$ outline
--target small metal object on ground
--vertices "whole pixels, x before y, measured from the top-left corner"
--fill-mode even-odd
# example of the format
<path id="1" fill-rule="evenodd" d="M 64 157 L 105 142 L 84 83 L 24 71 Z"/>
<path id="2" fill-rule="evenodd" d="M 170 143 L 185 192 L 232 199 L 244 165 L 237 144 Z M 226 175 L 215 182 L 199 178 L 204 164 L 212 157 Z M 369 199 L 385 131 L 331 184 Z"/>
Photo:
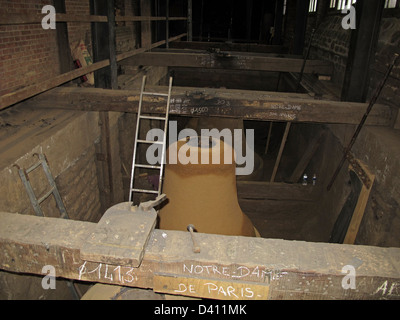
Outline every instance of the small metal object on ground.
<path id="1" fill-rule="evenodd" d="M 187 230 L 190 232 L 193 243 L 193 252 L 196 253 L 200 253 L 200 248 L 197 243 L 194 236 L 194 229 L 195 229 L 194 225 L 190 224 L 187 226 Z"/>

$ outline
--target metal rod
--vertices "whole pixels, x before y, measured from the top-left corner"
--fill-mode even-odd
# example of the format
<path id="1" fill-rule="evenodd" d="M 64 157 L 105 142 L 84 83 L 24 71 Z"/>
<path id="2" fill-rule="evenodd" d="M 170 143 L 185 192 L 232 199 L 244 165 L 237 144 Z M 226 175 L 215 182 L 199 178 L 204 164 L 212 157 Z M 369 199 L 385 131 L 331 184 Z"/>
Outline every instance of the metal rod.
<path id="1" fill-rule="evenodd" d="M 311 34 L 308 46 L 305 57 L 304 58 L 301 70 L 298 81 L 296 89 L 296 92 L 298 92 L 300 88 L 301 81 L 303 76 L 306 63 L 308 59 L 311 47 L 311 46 L 315 32 L 315 30 L 313 27 Z"/>
<path id="2" fill-rule="evenodd" d="M 170 105 L 171 96 L 173 81 L 173 77 L 170 77 L 169 80 L 168 98 L 167 101 L 166 114 L 164 126 L 164 138 L 163 136 L 164 144 L 162 150 L 160 166 L 161 166 L 160 170 L 159 183 L 158 194 L 161 195 L 162 191 L 163 182 L 164 164 L 166 155 L 167 135 L 168 125 Z"/>
<path id="3" fill-rule="evenodd" d="M 328 192 L 330 190 L 345 161 L 347 159 L 348 155 L 358 136 L 373 106 L 376 102 L 389 76 L 393 68 L 397 61 L 399 54 L 396 53 L 393 60 L 390 65 L 384 77 L 379 85 L 376 90 L 370 101 L 366 111 L 353 136 L 348 146 L 344 149 L 344 153 L 342 158 L 331 179 L 327 187 Z"/>
<path id="4" fill-rule="evenodd" d="M 187 226 L 187 230 L 190 232 L 193 244 L 193 252 L 196 253 L 200 253 L 201 250 L 199 245 L 197 243 L 194 236 L 194 229 L 195 229 L 194 225 L 190 224 Z"/>
<path id="5" fill-rule="evenodd" d="M 274 182 L 276 175 L 280 162 L 286 142 L 289 132 L 291 126 L 291 122 L 287 122 L 281 144 L 277 158 L 275 164 L 272 175 L 270 181 L 270 182 Z"/>

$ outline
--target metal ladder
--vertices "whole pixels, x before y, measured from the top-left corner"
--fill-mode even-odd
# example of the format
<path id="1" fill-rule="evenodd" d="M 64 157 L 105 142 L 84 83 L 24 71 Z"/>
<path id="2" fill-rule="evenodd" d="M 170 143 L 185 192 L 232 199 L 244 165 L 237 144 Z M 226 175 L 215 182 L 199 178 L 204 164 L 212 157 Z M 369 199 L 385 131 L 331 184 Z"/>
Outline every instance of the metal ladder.
<path id="1" fill-rule="evenodd" d="M 19 174 L 28 194 L 30 200 L 35 211 L 36 215 L 44 217 L 44 214 L 40 206 L 40 204 L 48 198 L 52 193 L 56 201 L 58 209 L 59 209 L 61 218 L 69 219 L 68 215 L 58 190 L 54 179 L 50 171 L 47 160 L 44 154 L 38 154 L 36 153 L 33 155 L 38 157 L 39 161 L 28 169 L 21 169 L 19 166 L 15 165 L 18 169 Z M 37 198 L 34 192 L 28 175 L 40 166 L 42 166 L 44 172 L 47 178 L 50 185 L 51 189 L 44 194 L 39 200 Z"/>
<path id="2" fill-rule="evenodd" d="M 52 193 L 54 197 L 58 208 L 59 209 L 61 218 L 65 219 L 69 219 L 67 212 L 59 192 L 52 174 L 51 174 L 47 159 L 45 155 L 43 154 L 34 153 L 33 156 L 37 156 L 39 161 L 35 164 L 27 169 L 20 168 L 18 165 L 14 164 L 14 165 L 18 170 L 18 172 L 27 192 L 32 205 L 37 216 L 45 217 L 40 205 L 44 201 L 45 201 Z M 35 194 L 29 179 L 29 174 L 40 166 L 42 166 L 44 172 L 48 180 L 50 186 L 50 190 L 45 193 L 42 197 L 38 199 Z M 80 291 L 76 287 L 74 282 L 71 280 L 66 282 L 67 285 L 75 299 L 79 300 L 82 295 Z"/>
<path id="3" fill-rule="evenodd" d="M 133 202 L 133 193 L 144 193 L 155 194 L 160 197 L 162 190 L 162 185 L 166 145 L 167 132 L 170 104 L 172 85 L 173 79 L 171 76 L 169 79 L 169 84 L 168 93 L 145 92 L 146 76 L 144 76 L 142 80 L 141 92 L 140 93 L 138 112 L 133 155 L 131 175 L 130 186 L 129 198 L 129 202 Z M 159 179 L 158 190 L 150 190 L 134 188 L 135 174 L 135 168 L 154 169 L 159 170 Z M 163 141 L 159 141 L 143 140 L 139 139 L 140 123 L 142 119 L 157 120 L 164 121 L 164 130 Z M 138 144 L 157 144 L 162 145 L 161 158 L 160 165 L 137 164 L 136 161 Z M 167 97 L 167 104 L 166 108 L 165 117 L 153 116 L 142 116 L 142 104 L 144 95 L 154 96 L 158 96 Z"/>

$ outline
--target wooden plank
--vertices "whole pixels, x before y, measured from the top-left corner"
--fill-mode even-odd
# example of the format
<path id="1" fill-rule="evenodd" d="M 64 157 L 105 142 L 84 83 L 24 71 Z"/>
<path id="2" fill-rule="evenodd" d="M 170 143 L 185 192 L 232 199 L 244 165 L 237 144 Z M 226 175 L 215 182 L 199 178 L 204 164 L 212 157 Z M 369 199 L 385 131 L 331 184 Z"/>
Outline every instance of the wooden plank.
<path id="1" fill-rule="evenodd" d="M 190 117 L 209 116 L 234 117 L 249 120 L 286 121 L 325 123 L 358 124 L 366 109 L 366 104 L 322 100 L 280 97 L 269 92 L 260 92 L 236 90 L 195 88 L 184 88 L 174 87 L 172 90 L 170 114 L 192 116 Z M 26 104 L 33 107 L 63 108 L 75 110 L 94 111 L 112 111 L 137 113 L 140 90 L 111 90 L 87 88 L 58 88 L 27 101 Z M 390 126 L 392 112 L 390 107 L 382 105 L 375 105 L 367 120 L 368 125 Z M 166 101 L 165 97 L 145 97 L 143 107 L 147 113 L 163 113 Z M 148 87 L 151 92 L 167 92 L 167 87 Z"/>
<path id="2" fill-rule="evenodd" d="M 377 0 L 375 1 L 360 1 L 355 4 L 355 9 L 357 13 L 356 27 L 351 34 L 349 50 L 345 74 L 342 89 L 341 100 L 345 101 L 360 102 L 365 102 L 369 91 L 370 73 L 370 65 L 375 59 L 375 53 L 378 40 L 385 0 Z"/>
<path id="3" fill-rule="evenodd" d="M 137 21 L 165 21 L 166 17 L 145 16 L 116 16 L 116 20 L 117 22 L 121 22 L 126 21 L 124 22 Z M 184 21 L 188 19 L 185 17 L 169 17 L 169 20 L 172 21 Z"/>
<path id="4" fill-rule="evenodd" d="M 128 265 L 134 267 L 138 267 L 142 261 L 144 255 L 144 251 L 149 239 L 149 237 L 155 226 L 157 218 L 155 210 L 146 212 L 140 210 L 136 210 L 130 203 L 126 202 L 115 205 L 107 210 L 86 242 L 81 246 L 80 253 L 81 258 L 89 261 L 109 264 L 122 265 Z"/>
<path id="5" fill-rule="evenodd" d="M 265 284 L 259 284 L 252 282 L 217 280 L 212 280 L 201 277 L 185 277 L 168 274 L 155 274 L 154 281 L 153 291 L 160 293 L 172 294 L 175 295 L 189 295 L 193 297 L 212 299 L 233 300 L 266 300 L 268 297 L 269 289 L 269 285 Z"/>
<path id="6" fill-rule="evenodd" d="M 11 93 L 4 95 L 0 97 L 0 110 L 4 109 L 10 106 L 44 92 L 87 74 L 108 66 L 110 65 L 110 60 L 103 60 L 86 67 L 77 69 L 60 75 L 42 82 L 31 85 Z M 161 45 L 165 43 L 165 40 L 153 44 L 148 47 L 133 50 L 123 54 L 117 55 L 117 61 L 119 61 Z M 186 36 L 186 33 L 170 38 L 169 41 L 174 41 L 182 37 Z"/>
<path id="7" fill-rule="evenodd" d="M 152 41 L 152 37 L 151 22 L 150 20 L 143 20 L 141 23 L 141 47 L 146 47 L 150 45 Z M 151 5 L 150 1 L 140 0 L 140 14 L 143 16 L 150 16 L 151 14 Z"/>
<path id="8" fill-rule="evenodd" d="M 38 14 L 16 13 L 0 13 L 0 25 L 9 25 L 32 24 L 40 24 L 45 16 L 45 14 Z M 56 22 L 85 22 L 87 23 L 92 22 L 107 22 L 107 16 L 93 15 L 81 15 L 61 13 L 56 13 Z"/>
<path id="9" fill-rule="evenodd" d="M 65 73 L 70 71 L 75 68 L 72 57 L 71 57 L 69 41 L 68 34 L 68 28 L 66 22 L 59 22 L 56 24 L 57 42 L 58 51 L 60 70 L 60 74 Z M 55 0 L 53 1 L 56 12 L 65 13 L 65 0 Z"/>
<path id="10" fill-rule="evenodd" d="M 246 237 L 228 236 L 196 233 L 201 249 L 201 253 L 193 253 L 190 233 L 181 231 L 154 230 L 149 240 L 142 262 L 138 268 L 127 266 L 90 262 L 80 258 L 80 248 L 95 229 L 97 224 L 87 222 L 7 213 L 0 213 L 0 269 L 12 272 L 42 275 L 43 265 L 54 265 L 57 277 L 143 288 L 153 288 L 155 274 L 170 274 L 179 277 L 199 277 L 221 281 L 237 281 L 269 286 L 268 299 L 400 299 L 400 248 L 387 248 L 357 245 L 358 246 Z M 356 273 L 356 290 L 341 287 L 347 272 L 342 272 L 342 268 L 347 265 L 353 265 Z"/>
<path id="11" fill-rule="evenodd" d="M 215 48 L 219 49 L 223 51 L 236 51 L 249 52 L 272 53 L 283 53 L 287 52 L 287 48 L 280 45 L 267 45 L 251 43 L 239 43 L 217 42 L 206 42 L 196 41 L 190 42 L 178 42 L 171 44 L 170 48 L 182 49 L 203 50 L 207 50 L 211 48 Z"/>
<path id="12" fill-rule="evenodd" d="M 241 54 L 226 52 L 220 54 L 216 53 L 182 53 L 160 52 L 148 52 L 136 56 L 135 59 L 130 60 L 129 63 L 136 66 L 142 65 L 155 66 L 184 67 L 223 69 L 256 70 L 286 72 L 300 72 L 303 64 L 303 59 L 273 57 Z M 332 74 L 332 63 L 320 60 L 307 60 L 303 73 L 327 74 L 328 75 Z"/>
<path id="13" fill-rule="evenodd" d="M 307 166 L 311 160 L 323 139 L 325 135 L 325 131 L 321 131 L 315 136 L 314 136 L 312 140 L 311 140 L 297 165 L 288 181 L 292 183 L 297 183 L 301 178 Z"/>
<path id="14" fill-rule="evenodd" d="M 39 24 L 45 16 L 45 14 L 36 14 L 14 13 L 0 13 L 0 25 L 9 25 L 32 24 Z M 105 23 L 109 21 L 106 15 L 79 15 L 73 14 L 61 13 L 57 11 L 56 14 L 56 22 L 83 22 L 87 23 L 94 22 L 100 22 Z M 115 16 L 115 20 L 119 22 L 140 21 L 165 21 L 167 17 L 141 16 Z M 169 21 L 184 21 L 188 19 L 185 17 L 169 17 Z"/>
<path id="15" fill-rule="evenodd" d="M 358 161 L 362 167 L 364 172 L 368 175 L 370 183 L 368 185 L 363 183 L 357 202 L 356 206 L 354 211 L 343 243 L 348 244 L 354 244 L 359 228 L 361 224 L 369 197 L 373 184 L 375 177 L 361 161 Z M 351 165 L 350 164 L 349 169 L 352 170 L 358 174 L 358 170 Z"/>
<path id="16" fill-rule="evenodd" d="M 237 193 L 239 199 L 271 200 L 294 201 L 309 201 L 311 202 L 317 200 L 321 191 L 320 188 L 310 185 L 304 186 L 300 184 L 293 184 L 277 182 L 273 183 L 261 181 L 237 181 Z"/>

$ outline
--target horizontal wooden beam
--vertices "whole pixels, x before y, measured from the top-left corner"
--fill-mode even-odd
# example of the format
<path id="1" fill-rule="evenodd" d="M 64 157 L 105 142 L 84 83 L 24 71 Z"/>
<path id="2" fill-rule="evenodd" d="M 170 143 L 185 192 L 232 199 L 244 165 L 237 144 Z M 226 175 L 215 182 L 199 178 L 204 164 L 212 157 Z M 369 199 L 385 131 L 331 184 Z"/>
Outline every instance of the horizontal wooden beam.
<path id="1" fill-rule="evenodd" d="M 201 50 L 218 49 L 225 51 L 235 51 L 248 52 L 271 53 L 285 53 L 289 50 L 283 46 L 277 45 L 268 45 L 252 43 L 239 43 L 217 42 L 211 42 L 189 41 L 183 42 L 178 42 L 171 44 L 170 48 L 181 49 Z"/>
<path id="2" fill-rule="evenodd" d="M 45 14 L 11 13 L 0 13 L 0 25 L 9 25 L 32 24 L 36 24 L 41 23 L 43 19 L 46 15 Z M 56 21 L 59 22 L 108 22 L 107 16 L 89 15 L 78 15 L 72 14 L 56 13 Z"/>
<path id="3" fill-rule="evenodd" d="M 32 24 L 36 24 L 41 23 L 46 14 L 10 13 L 0 13 L 0 25 L 9 25 Z M 64 13 L 56 13 L 56 22 L 100 22 L 107 23 L 108 21 L 107 16 L 93 15 L 79 15 Z M 141 16 L 116 16 L 115 19 L 118 22 L 127 21 L 165 21 L 168 19 L 165 17 Z M 187 20 L 187 17 L 169 17 L 168 20 L 171 21 L 182 21 Z"/>
<path id="4" fill-rule="evenodd" d="M 190 233 L 181 231 L 154 230 L 151 234 L 140 266 L 136 268 L 126 265 L 115 265 L 82 260 L 80 254 L 80 249 L 95 229 L 95 223 L 8 213 L 0 213 L 0 269 L 12 272 L 41 275 L 43 267 L 49 265 L 54 267 L 56 276 L 69 279 L 143 288 L 152 288 L 159 292 L 219 299 L 400 299 L 400 248 L 387 248 L 357 245 L 358 246 L 233 236 L 228 236 L 196 233 L 195 237 L 201 248 L 201 253 L 194 253 Z M 207 283 L 200 279 L 208 279 Z"/>
<path id="5" fill-rule="evenodd" d="M 182 115 L 195 117 L 204 116 L 214 116 L 240 118 L 250 120 L 286 121 L 323 123 L 358 124 L 365 112 L 367 104 L 309 99 L 304 95 L 299 95 L 239 90 L 173 87 L 171 96 L 170 115 Z M 57 88 L 29 100 L 25 104 L 35 107 L 59 108 L 88 111 L 112 111 L 137 113 L 138 103 L 140 94 L 139 90 L 113 90 L 90 88 L 66 88 Z M 392 109 L 384 105 L 375 105 L 367 121 L 367 125 L 391 126 Z M 166 97 L 160 97 L 144 96 L 143 112 L 164 114 L 166 102 Z M 150 92 L 167 92 L 167 87 L 147 87 Z"/>
<path id="6" fill-rule="evenodd" d="M 167 19 L 166 17 L 143 16 L 116 16 L 116 20 L 117 22 L 122 21 L 128 22 L 131 21 L 166 21 Z M 187 17 L 168 17 L 169 22 L 170 21 L 183 21 L 187 20 Z"/>
<path id="7" fill-rule="evenodd" d="M 108 66 L 110 65 L 109 59 L 100 61 L 86 67 L 77 69 L 54 77 L 46 80 L 45 81 L 28 86 L 14 92 L 0 96 L 0 110 L 4 109 L 12 105 L 56 87 L 87 74 Z M 128 52 L 117 55 L 117 61 L 120 61 L 151 49 L 163 45 L 167 41 L 163 40 L 152 44 L 148 47 L 136 49 Z M 186 33 L 170 38 L 169 41 L 171 42 L 186 36 Z"/>
<path id="8" fill-rule="evenodd" d="M 258 55 L 242 54 L 230 52 L 214 53 L 193 53 L 159 52 L 147 52 L 136 56 L 134 59 L 125 62 L 131 65 L 165 66 L 176 67 L 185 67 L 202 68 L 225 69 L 248 70 L 270 71 L 281 72 L 300 72 L 303 64 L 303 59 L 274 57 L 262 56 Z M 333 68 L 332 63 L 319 60 L 308 60 L 304 69 L 304 73 L 309 73 L 324 74 L 328 75 L 332 74 Z"/>
<path id="9" fill-rule="evenodd" d="M 312 185 L 304 186 L 302 184 L 274 183 L 259 181 L 238 181 L 237 184 L 238 199 L 259 200 L 293 201 L 313 201 L 317 200 L 321 192 L 321 188 Z"/>

